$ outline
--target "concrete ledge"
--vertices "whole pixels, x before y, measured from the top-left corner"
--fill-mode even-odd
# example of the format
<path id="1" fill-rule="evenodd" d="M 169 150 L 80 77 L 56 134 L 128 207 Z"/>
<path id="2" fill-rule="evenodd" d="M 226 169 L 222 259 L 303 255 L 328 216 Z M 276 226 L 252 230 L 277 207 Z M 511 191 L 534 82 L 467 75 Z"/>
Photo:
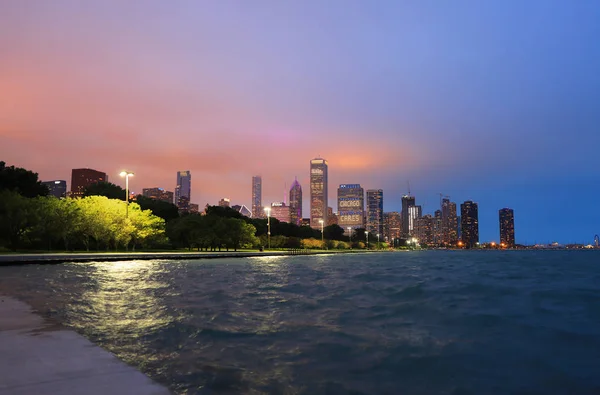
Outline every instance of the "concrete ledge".
<path id="1" fill-rule="evenodd" d="M 168 252 L 146 253 L 89 253 L 35 254 L 12 254 L 0 255 L 0 265 L 14 265 L 32 263 L 42 264 L 46 263 L 50 264 L 54 263 L 75 262 L 110 261 L 139 260 L 164 259 L 207 259 L 230 258 L 253 257 L 280 256 L 303 255 L 323 254 L 328 252 L 320 251 L 315 251 L 291 250 L 289 251 L 251 252 Z"/>
<path id="2" fill-rule="evenodd" d="M 128 395 L 132 394 L 167 395 L 171 392 L 130 366 L 117 359 L 114 355 L 95 345 L 77 333 L 47 322 L 33 312 L 27 304 L 8 297 L 0 296 L 0 395 L 23 395 L 36 394 L 59 395 L 80 394 L 101 395 Z"/>

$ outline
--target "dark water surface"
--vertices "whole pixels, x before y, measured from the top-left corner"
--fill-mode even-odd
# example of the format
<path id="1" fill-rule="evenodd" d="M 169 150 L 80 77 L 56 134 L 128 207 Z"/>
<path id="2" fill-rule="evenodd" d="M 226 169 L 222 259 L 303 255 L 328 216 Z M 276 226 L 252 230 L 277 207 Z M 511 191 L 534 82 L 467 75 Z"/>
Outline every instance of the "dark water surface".
<path id="1" fill-rule="evenodd" d="M 42 314 L 62 322 L 179 393 L 206 394 L 600 394 L 600 254 L 594 251 L 486 252 L 424 252 L 175 261 L 145 261 L 0 267 L 0 293 L 15 296 L 33 305 Z"/>

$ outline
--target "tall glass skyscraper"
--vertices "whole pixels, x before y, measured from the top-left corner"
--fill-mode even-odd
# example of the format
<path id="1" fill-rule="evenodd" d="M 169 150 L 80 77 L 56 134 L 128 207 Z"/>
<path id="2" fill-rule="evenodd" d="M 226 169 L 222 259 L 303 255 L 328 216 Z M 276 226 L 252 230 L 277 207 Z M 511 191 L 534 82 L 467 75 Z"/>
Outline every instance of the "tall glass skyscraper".
<path id="1" fill-rule="evenodd" d="M 514 214 L 514 210 L 508 208 L 504 208 L 499 211 L 500 233 L 500 241 L 502 247 L 511 248 L 515 246 Z"/>
<path id="2" fill-rule="evenodd" d="M 466 248 L 472 248 L 476 246 L 479 242 L 478 215 L 478 204 L 471 201 L 465 201 L 461 206 L 461 219 L 462 241 Z"/>
<path id="3" fill-rule="evenodd" d="M 252 205 L 251 209 L 253 218 L 262 218 L 264 215 L 264 210 L 262 204 L 262 180 L 261 176 L 252 176 Z"/>
<path id="4" fill-rule="evenodd" d="M 364 216 L 364 191 L 360 184 L 341 184 L 339 187 L 337 192 L 338 196 L 338 225 L 344 229 L 346 233 L 349 226 L 353 229 L 363 228 L 364 226 L 363 220 Z"/>
<path id="5" fill-rule="evenodd" d="M 410 224 L 409 217 L 409 207 L 414 206 L 415 204 L 415 196 L 405 195 L 402 198 L 402 210 L 401 214 L 402 218 L 402 230 L 401 237 L 405 239 L 409 237 L 410 233 L 409 224 Z"/>
<path id="6" fill-rule="evenodd" d="M 310 226 L 316 229 L 321 229 L 321 220 L 325 226 L 328 222 L 328 215 L 327 211 L 328 203 L 328 166 L 327 161 L 321 158 L 316 158 L 310 161 Z"/>
<path id="7" fill-rule="evenodd" d="M 300 226 L 302 218 L 302 189 L 296 178 L 294 182 L 293 182 L 289 192 L 289 199 L 290 219 L 290 223 Z"/>
<path id="8" fill-rule="evenodd" d="M 175 205 L 181 210 L 188 210 L 189 208 L 191 197 L 191 174 L 189 170 L 185 171 L 177 171 L 177 182 L 175 190 Z"/>
<path id="9" fill-rule="evenodd" d="M 367 220 L 366 228 L 368 232 L 375 234 L 380 234 L 383 238 L 383 190 L 381 189 L 376 190 L 372 189 L 367 190 L 367 209 L 366 222 Z"/>

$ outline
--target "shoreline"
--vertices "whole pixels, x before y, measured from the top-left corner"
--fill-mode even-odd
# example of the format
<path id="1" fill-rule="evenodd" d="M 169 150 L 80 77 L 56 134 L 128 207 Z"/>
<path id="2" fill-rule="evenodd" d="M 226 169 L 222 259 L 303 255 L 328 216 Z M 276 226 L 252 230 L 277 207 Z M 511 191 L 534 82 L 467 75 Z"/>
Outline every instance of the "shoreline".
<path id="1" fill-rule="evenodd" d="M 3 357 L 0 361 L 0 394 L 25 395 L 34 393 L 55 394 L 83 394 L 98 395 L 105 394 L 124 395 L 134 394 L 165 395 L 171 394 L 170 390 L 121 360 L 108 351 L 98 346 L 76 332 L 44 318 L 28 304 L 17 299 L 1 294 L 0 299 L 0 314 L 3 318 L 0 322 L 0 352 Z"/>
<path id="2" fill-rule="evenodd" d="M 57 264 L 69 262 L 95 262 L 102 261 L 106 262 L 115 261 L 145 260 L 160 259 L 211 259 L 234 258 L 260 257 L 283 256 L 312 255 L 335 254 L 349 254 L 379 252 L 388 252 L 383 250 L 376 251 L 344 250 L 290 250 L 286 251 L 239 251 L 235 252 L 231 251 L 213 252 L 132 252 L 110 253 L 94 252 L 96 253 L 52 253 L 30 254 L 4 254 L 0 255 L 0 266 L 22 265 L 29 264 Z"/>

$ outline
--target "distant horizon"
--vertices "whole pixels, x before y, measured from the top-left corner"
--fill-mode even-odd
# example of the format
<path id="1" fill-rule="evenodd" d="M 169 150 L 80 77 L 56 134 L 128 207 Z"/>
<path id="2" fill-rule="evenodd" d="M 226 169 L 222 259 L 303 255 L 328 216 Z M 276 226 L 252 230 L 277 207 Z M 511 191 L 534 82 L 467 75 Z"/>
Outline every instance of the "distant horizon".
<path id="1" fill-rule="evenodd" d="M 351 0 L 280 2 L 275 0 L 199 2 L 89 0 L 84 2 L 3 0 L 0 4 L 0 47 L 4 48 L 0 71 L 0 161 L 37 172 L 41 180 L 70 179 L 71 168 L 85 167 L 107 172 L 110 182 L 125 186 L 118 173 L 125 168 L 136 173 L 130 188 L 162 187 L 173 192 L 178 169 L 192 171 L 192 201 L 202 206 L 225 197 L 249 207 L 252 175 L 262 174 L 264 203 L 279 201 L 296 176 L 308 197 L 309 160 L 321 156 L 329 162 L 329 204 L 333 209 L 338 184 L 359 183 L 366 189 L 384 189 L 384 211 L 401 211 L 401 197 L 409 188 L 426 214 L 438 209 L 440 192 L 458 204 L 471 199 L 479 204 L 480 240 L 499 241 L 498 209 L 509 207 L 515 211 L 515 234 L 517 243 L 592 243 L 595 234 L 600 234 L 600 173 L 594 168 L 600 139 L 600 49 L 595 40 L 600 36 L 600 3 L 560 1 L 446 2 L 381 0 L 373 3 Z M 302 215 L 307 216 L 308 204 L 306 197 Z"/>

